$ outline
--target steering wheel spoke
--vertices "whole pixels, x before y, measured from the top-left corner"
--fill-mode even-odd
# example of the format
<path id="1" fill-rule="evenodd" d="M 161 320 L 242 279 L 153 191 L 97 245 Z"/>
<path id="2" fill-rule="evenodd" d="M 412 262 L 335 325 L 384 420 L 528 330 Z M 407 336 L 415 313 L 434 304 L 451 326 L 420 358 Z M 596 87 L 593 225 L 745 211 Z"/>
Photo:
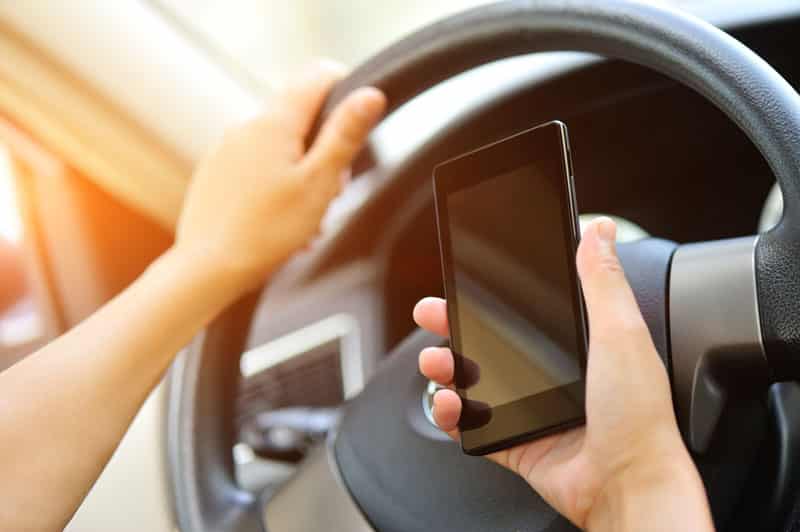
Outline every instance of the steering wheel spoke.
<path id="1" fill-rule="evenodd" d="M 707 450 L 727 400 L 734 389 L 738 398 L 751 393 L 764 393 L 770 381 L 770 371 L 765 354 L 761 330 L 755 271 L 755 250 L 758 236 L 684 245 L 678 248 L 672 258 L 669 294 L 669 312 L 674 400 L 680 426 L 691 449 L 697 453 Z"/>

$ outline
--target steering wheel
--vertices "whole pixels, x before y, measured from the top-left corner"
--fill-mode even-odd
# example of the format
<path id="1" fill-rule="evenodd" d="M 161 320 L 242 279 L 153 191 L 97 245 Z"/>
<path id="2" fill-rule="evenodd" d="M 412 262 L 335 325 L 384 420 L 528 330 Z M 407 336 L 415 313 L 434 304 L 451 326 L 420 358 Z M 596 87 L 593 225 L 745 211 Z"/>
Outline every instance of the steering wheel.
<path id="1" fill-rule="evenodd" d="M 392 111 L 422 91 L 454 75 L 491 61 L 532 52 L 571 50 L 594 53 L 643 65 L 689 86 L 728 116 L 750 139 L 772 169 L 784 196 L 784 213 L 779 224 L 765 235 L 683 245 L 652 239 L 620 249 L 622 259 L 659 352 L 670 372 L 680 428 L 698 462 L 720 436 L 720 422 L 733 386 L 737 393 L 764 393 L 770 383 L 800 378 L 800 97 L 772 67 L 731 36 L 693 17 L 661 7 L 619 0 L 512 0 L 465 11 L 414 33 L 373 57 L 337 86 L 324 105 L 323 118 L 351 89 L 372 84 L 386 92 Z M 347 404 L 338 430 L 328 446 L 311 456 L 293 479 L 266 503 L 237 488 L 232 476 L 233 404 L 238 371 L 236 355 L 242 352 L 256 296 L 231 308 L 197 337 L 170 375 L 168 451 L 180 529 L 201 531 L 370 530 L 415 532 L 429 529 L 558 531 L 573 529 L 516 477 L 484 460 L 466 457 L 424 418 L 422 402 L 427 383 L 416 373 L 415 358 L 421 347 L 441 341 L 418 331 L 405 340 L 379 369 L 361 393 Z M 717 518 L 733 506 L 732 498 L 714 510 Z M 781 489 L 795 491 L 791 478 L 782 480 Z"/>

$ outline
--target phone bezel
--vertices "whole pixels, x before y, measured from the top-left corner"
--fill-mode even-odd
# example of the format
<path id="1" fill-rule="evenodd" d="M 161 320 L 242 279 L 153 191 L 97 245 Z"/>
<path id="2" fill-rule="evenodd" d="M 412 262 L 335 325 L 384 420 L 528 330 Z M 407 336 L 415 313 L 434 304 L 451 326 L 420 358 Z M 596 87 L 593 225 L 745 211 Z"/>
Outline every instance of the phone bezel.
<path id="1" fill-rule="evenodd" d="M 566 125 L 559 121 L 552 121 L 523 131 L 439 164 L 434 169 L 434 198 L 450 331 L 451 344 L 454 355 L 457 391 L 464 401 L 468 399 L 467 390 L 457 385 L 464 382 L 462 357 L 459 353 L 459 326 L 457 320 L 454 268 L 452 259 L 447 204 L 448 195 L 528 165 L 540 163 L 542 150 L 557 154 L 554 160 L 559 160 L 561 167 L 558 171 L 558 187 L 567 208 L 562 217 L 563 234 L 573 260 L 569 261 L 573 304 L 577 314 L 575 322 L 582 374 L 578 391 L 573 383 L 522 398 L 511 403 L 492 408 L 492 412 L 503 409 L 513 427 L 496 440 L 471 444 L 475 430 L 462 430 L 461 444 L 465 454 L 482 455 L 509 447 L 513 445 L 583 424 L 585 420 L 584 398 L 588 349 L 587 319 L 574 259 L 580 234 L 571 158 Z M 525 427 L 520 415 L 524 408 L 535 407 L 536 400 L 545 401 L 557 391 L 573 394 L 579 392 L 580 408 L 568 417 L 536 428 Z"/>

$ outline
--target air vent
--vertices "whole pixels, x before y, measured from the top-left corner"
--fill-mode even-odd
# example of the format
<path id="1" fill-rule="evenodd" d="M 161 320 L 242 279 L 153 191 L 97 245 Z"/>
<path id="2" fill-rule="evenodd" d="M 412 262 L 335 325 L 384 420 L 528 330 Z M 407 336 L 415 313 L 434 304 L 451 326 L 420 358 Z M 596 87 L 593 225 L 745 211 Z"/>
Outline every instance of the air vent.
<path id="1" fill-rule="evenodd" d="M 363 386 L 363 376 L 357 322 L 351 315 L 339 314 L 317 322 L 244 353 L 241 360 L 242 381 L 238 396 L 237 417 L 240 425 L 259 413 L 290 407 L 330 407 L 337 406 Z"/>
<path id="2" fill-rule="evenodd" d="M 344 392 L 341 366 L 340 342 L 332 342 L 278 364 L 243 380 L 239 395 L 238 416 L 240 423 L 261 412 L 270 411 L 294 406 L 315 407 L 332 407 L 342 403 L 345 396 Z"/>

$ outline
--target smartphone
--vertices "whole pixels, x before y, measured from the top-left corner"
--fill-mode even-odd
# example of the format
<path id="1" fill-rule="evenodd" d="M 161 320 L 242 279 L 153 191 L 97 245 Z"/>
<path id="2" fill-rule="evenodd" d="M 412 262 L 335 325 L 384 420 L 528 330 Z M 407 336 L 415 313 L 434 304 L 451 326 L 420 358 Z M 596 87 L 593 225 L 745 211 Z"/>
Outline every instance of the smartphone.
<path id="1" fill-rule="evenodd" d="M 463 402 L 459 425 L 464 453 L 482 455 L 582 424 L 585 420 L 585 378 L 588 343 L 585 310 L 575 262 L 579 230 L 567 129 L 563 123 L 554 120 L 439 164 L 434 171 L 435 202 L 450 332 L 450 344 L 455 358 L 455 386 Z"/>

